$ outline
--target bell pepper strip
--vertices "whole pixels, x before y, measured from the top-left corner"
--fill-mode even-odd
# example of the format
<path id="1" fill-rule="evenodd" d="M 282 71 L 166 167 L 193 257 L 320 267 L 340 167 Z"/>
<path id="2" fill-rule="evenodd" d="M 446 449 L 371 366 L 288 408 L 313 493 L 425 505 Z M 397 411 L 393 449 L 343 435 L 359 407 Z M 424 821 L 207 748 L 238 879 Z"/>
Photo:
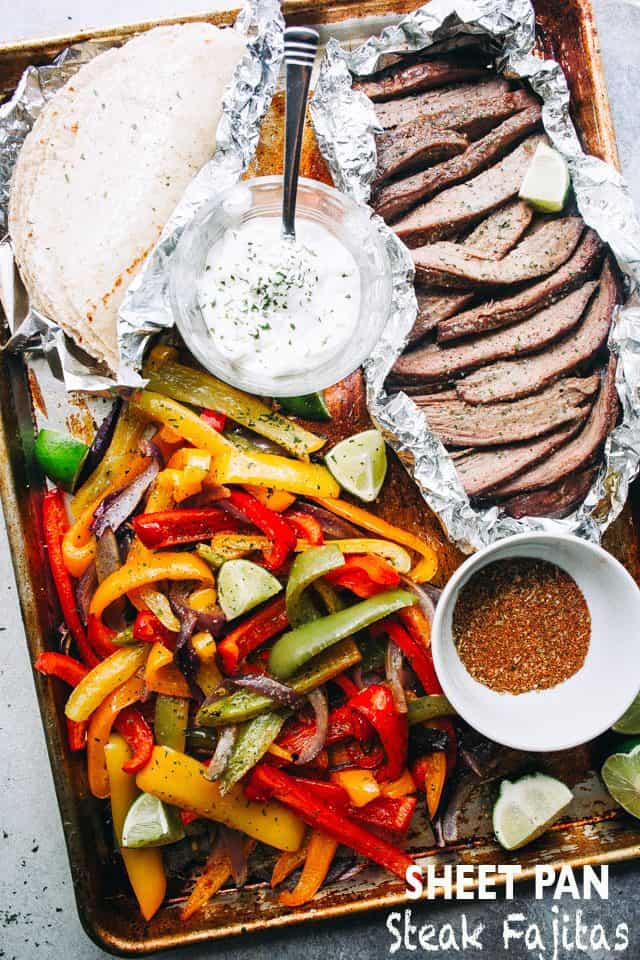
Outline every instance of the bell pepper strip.
<path id="1" fill-rule="evenodd" d="M 380 795 L 380 788 L 376 779 L 368 770 L 354 769 L 334 772 L 331 775 L 331 780 L 341 786 L 347 794 L 352 805 L 357 808 L 365 806 Z"/>
<path id="2" fill-rule="evenodd" d="M 309 838 L 307 837 L 304 842 L 298 850 L 294 852 L 282 852 L 278 857 L 274 865 L 270 882 L 271 887 L 274 888 L 290 876 L 300 865 L 304 863 L 307 853 Z"/>
<path id="3" fill-rule="evenodd" d="M 34 668 L 43 675 L 54 676 L 72 687 L 76 687 L 81 680 L 88 674 L 89 670 L 86 666 L 68 655 L 53 651 L 49 651 L 39 655 L 34 664 Z M 85 748 L 87 737 L 87 722 L 78 723 L 66 717 L 67 735 L 69 747 L 72 752 L 80 751 Z"/>
<path id="4" fill-rule="evenodd" d="M 225 846 L 219 844 L 212 851 L 202 872 L 198 877 L 192 890 L 186 902 L 181 909 L 179 918 L 183 921 L 188 920 L 204 906 L 221 888 L 230 878 L 232 874 L 232 867 L 229 854 Z M 245 840 L 243 847 L 243 855 L 247 858 L 256 844 L 253 840 Z"/>
<path id="5" fill-rule="evenodd" d="M 249 494 L 244 491 L 232 490 L 229 497 L 230 504 L 244 516 L 249 523 L 257 527 L 263 534 L 269 538 L 270 544 L 269 548 L 263 553 L 265 565 L 269 570 L 276 571 L 280 569 L 296 546 L 297 540 L 295 533 L 292 528 L 280 515 L 270 510 Z"/>
<path id="6" fill-rule="evenodd" d="M 332 678 L 360 662 L 361 657 L 358 648 L 352 639 L 348 638 L 324 652 L 309 663 L 289 681 L 289 685 L 299 693 L 305 694 L 325 683 Z M 196 722 L 203 726 L 219 726 L 242 722 L 260 714 L 274 709 L 278 706 L 269 697 L 245 690 L 239 690 L 230 695 L 207 705 L 203 705 L 198 712 Z"/>
<path id="7" fill-rule="evenodd" d="M 231 631 L 218 645 L 218 653 L 225 673 L 232 675 L 237 672 L 240 663 L 252 652 L 272 638 L 283 631 L 289 626 L 284 597 L 279 596 L 246 619 Z"/>
<path id="8" fill-rule="evenodd" d="M 92 648 L 101 660 L 102 660 L 114 653 L 119 647 L 114 641 L 116 637 L 116 632 L 109 627 L 99 618 L 94 615 L 90 614 L 88 618 L 87 627 L 87 637 Z"/>
<path id="9" fill-rule="evenodd" d="M 123 766 L 123 770 L 127 773 L 134 774 L 139 772 L 150 762 L 154 746 L 154 738 L 152 730 L 139 709 L 131 706 L 123 710 L 118 716 L 115 722 L 115 727 L 117 731 L 125 740 L 132 752 L 132 756 Z"/>
<path id="10" fill-rule="evenodd" d="M 310 596 L 309 589 L 315 581 L 344 566 L 344 558 L 338 547 L 328 544 L 324 546 L 319 546 L 299 554 L 294 559 L 287 582 L 285 597 L 287 615 L 291 626 L 295 628 L 318 618 L 319 614 L 315 605 Z"/>
<path id="11" fill-rule="evenodd" d="M 232 484 L 253 485 L 287 491 L 292 494 L 308 496 L 338 496 L 340 487 L 326 467 L 313 463 L 301 462 L 277 455 L 258 452 L 248 454 L 233 448 L 215 457 L 209 477 L 212 482 L 222 485 Z"/>
<path id="12" fill-rule="evenodd" d="M 416 598 L 409 592 L 400 590 L 392 590 L 362 601 L 355 605 L 298 627 L 280 637 L 273 646 L 269 659 L 269 670 L 279 679 L 287 679 L 308 660 L 342 639 L 352 636 L 362 629 L 404 607 L 416 602 Z"/>
<path id="13" fill-rule="evenodd" d="M 274 798 L 298 813 L 302 820 L 314 829 L 319 829 L 334 839 L 384 867 L 404 881 L 407 869 L 413 864 L 412 858 L 362 827 L 357 823 L 314 797 L 302 786 L 298 786 L 293 778 L 277 768 L 261 763 L 255 767 L 245 790 L 250 798 Z"/>
<path id="14" fill-rule="evenodd" d="M 189 700 L 163 694 L 159 694 L 156 698 L 154 712 L 153 732 L 156 743 L 184 753 L 186 747 L 186 734 L 189 716 Z"/>
<path id="15" fill-rule="evenodd" d="M 364 538 L 334 539 L 329 541 L 336 546 L 346 555 L 364 556 L 372 558 L 378 558 L 390 565 L 397 574 L 408 574 L 411 569 L 411 557 L 405 549 L 397 544 L 387 540 Z M 400 582 L 398 577 L 393 583 Z"/>
<path id="16" fill-rule="evenodd" d="M 199 611 L 211 613 L 216 612 L 217 604 L 217 592 L 215 587 L 207 585 L 199 587 L 192 591 L 189 596 L 188 603 L 191 607 Z"/>
<path id="17" fill-rule="evenodd" d="M 175 634 L 168 630 L 164 626 L 155 614 L 150 611 L 143 610 L 138 612 L 135 619 L 132 630 L 133 636 L 137 641 L 142 642 L 151 643 L 160 642 L 171 649 L 175 643 Z"/>
<path id="18" fill-rule="evenodd" d="M 78 752 L 85 749 L 87 744 L 87 722 L 77 723 L 65 718 L 67 729 L 67 736 L 69 748 L 72 752 Z"/>
<path id="19" fill-rule="evenodd" d="M 438 694 L 442 692 L 435 670 L 429 648 L 416 641 L 412 635 L 402 626 L 393 620 L 389 619 L 376 623 L 372 629 L 373 636 L 386 635 L 403 652 L 427 695 Z"/>
<path id="20" fill-rule="evenodd" d="M 232 752 L 224 772 L 218 781 L 223 796 L 231 787 L 238 782 L 260 761 L 279 734 L 286 719 L 286 715 L 274 712 L 260 715 L 240 726 Z"/>
<path id="21" fill-rule="evenodd" d="M 336 782 L 305 779 L 305 780 L 296 779 L 296 783 L 301 787 L 305 788 L 315 797 L 338 811 L 342 811 L 349 817 L 362 823 L 390 831 L 402 836 L 409 827 L 417 801 L 412 797 L 390 797 L 382 795 L 359 808 L 350 804 L 348 793 Z"/>
<path id="22" fill-rule="evenodd" d="M 144 545 L 153 550 L 210 539 L 216 533 L 223 531 L 231 532 L 237 530 L 237 522 L 231 517 L 219 508 L 191 508 L 152 513 L 143 513 L 133 519 L 133 527 L 137 536 Z"/>
<path id="23" fill-rule="evenodd" d="M 420 660 L 423 676 L 418 676 L 426 694 L 442 694 L 442 689 L 433 664 L 431 649 L 431 626 L 426 616 L 418 604 L 410 611 L 404 611 L 400 613 L 400 618 L 414 642 L 416 652 L 420 651 Z"/>
<path id="24" fill-rule="evenodd" d="M 290 511 L 286 515 L 286 520 L 293 528 L 298 538 L 305 541 L 312 546 L 321 546 L 324 542 L 324 537 L 321 525 L 315 518 L 308 514 L 302 512 Z"/>
<path id="25" fill-rule="evenodd" d="M 257 803 L 248 801 L 240 784 L 234 785 L 223 797 L 218 783 L 207 780 L 204 774 L 207 767 L 193 758 L 166 747 L 155 746 L 151 761 L 137 776 L 137 784 L 140 789 L 156 796 L 165 802 L 199 814 L 206 818 L 220 822 L 257 840 L 280 850 L 296 851 L 303 840 L 304 828 L 300 818 L 277 802 Z"/>
<path id="26" fill-rule="evenodd" d="M 189 685 L 182 673 L 174 661 L 174 653 L 160 642 L 156 642 L 152 645 L 145 667 L 144 678 L 148 690 L 157 693 L 187 699 L 191 696 Z"/>
<path id="27" fill-rule="evenodd" d="M 331 614 L 343 609 L 345 605 L 341 597 L 332 586 L 322 579 L 314 581 L 313 589 L 320 599 L 327 613 Z"/>
<path id="28" fill-rule="evenodd" d="M 425 725 L 442 731 L 447 734 L 447 747 L 445 753 L 447 760 L 447 776 L 451 775 L 457 765 L 458 752 L 456 730 L 450 717 L 443 717 L 428 721 Z"/>
<path id="29" fill-rule="evenodd" d="M 358 689 L 353 681 L 348 676 L 342 675 L 343 676 L 336 677 L 333 682 L 340 687 L 346 698 L 348 699 L 357 694 Z"/>
<path id="30" fill-rule="evenodd" d="M 456 715 L 456 711 L 444 695 L 431 695 L 422 697 L 409 701 L 407 705 L 408 709 L 407 715 L 408 721 L 410 726 L 437 718 Z"/>
<path id="31" fill-rule="evenodd" d="M 122 847 L 122 832 L 127 813 L 140 792 L 136 785 L 135 777 L 123 771 L 123 766 L 131 757 L 131 751 L 123 739 L 117 734 L 112 734 L 105 749 L 105 753 L 109 778 L 112 817 L 115 836 L 130 882 L 144 918 L 149 921 L 161 905 L 166 892 L 166 878 L 161 851 L 156 848 L 130 849 Z"/>
<path id="32" fill-rule="evenodd" d="M 107 696 L 131 677 L 143 667 L 149 652 L 149 646 L 144 644 L 119 648 L 114 653 L 94 667 L 75 687 L 67 701 L 65 708 L 65 716 L 77 722 L 87 720 Z"/>
<path id="33" fill-rule="evenodd" d="M 250 484 L 243 484 L 245 491 L 253 496 L 270 509 L 277 513 L 282 513 L 295 503 L 296 496 L 283 490 L 278 490 L 267 487 L 263 487 Z"/>
<path id="34" fill-rule="evenodd" d="M 295 888 L 291 891 L 282 891 L 279 895 L 279 900 L 282 905 L 288 907 L 297 907 L 309 902 L 319 890 L 326 878 L 339 845 L 337 841 L 320 830 L 312 829 L 307 849 L 307 853 L 301 875 Z"/>
<path id="35" fill-rule="evenodd" d="M 395 780 L 380 784 L 381 795 L 392 798 L 398 798 L 415 793 L 417 788 L 414 779 L 407 767 L 400 776 Z"/>
<path id="36" fill-rule="evenodd" d="M 134 393 L 130 406 L 140 415 L 169 427 L 196 448 L 206 451 L 216 456 L 234 448 L 230 441 L 202 420 L 194 411 L 173 399 L 148 389 Z"/>
<path id="37" fill-rule="evenodd" d="M 191 639 L 192 647 L 199 661 L 195 677 L 196 683 L 206 697 L 212 695 L 220 686 L 223 680 L 217 661 L 217 647 L 215 639 L 208 631 L 198 631 Z"/>
<path id="38" fill-rule="evenodd" d="M 63 560 L 62 547 L 63 538 L 69 526 L 66 511 L 63 493 L 57 489 L 46 493 L 43 500 L 42 517 L 44 538 L 47 549 L 49 564 L 64 621 L 72 634 L 81 658 L 88 667 L 93 667 L 100 661 L 90 646 L 77 610 L 73 585 Z"/>
<path id="39" fill-rule="evenodd" d="M 423 757 L 417 762 L 419 775 L 423 778 L 428 813 L 431 820 L 435 818 L 442 795 L 447 773 L 447 763 L 446 754 L 442 752 L 434 752 Z"/>
<path id="40" fill-rule="evenodd" d="M 147 610 L 154 614 L 166 630 L 171 634 L 179 634 L 180 622 L 173 612 L 168 597 L 161 591 L 150 585 L 141 587 L 128 593 L 129 599 L 133 599 L 134 606 L 139 609 Z"/>
<path id="41" fill-rule="evenodd" d="M 180 819 L 183 825 L 183 826 L 187 826 L 198 820 L 203 819 L 199 814 L 189 811 L 184 810 L 180 810 Z"/>
<path id="42" fill-rule="evenodd" d="M 386 755 L 386 763 L 377 773 L 377 780 L 393 780 L 399 777 L 406 764 L 408 739 L 408 728 L 406 714 L 400 714 L 395 707 L 391 690 L 385 684 L 374 684 L 362 690 L 348 702 L 351 708 L 363 714 L 376 731 Z"/>
<path id="43" fill-rule="evenodd" d="M 394 568 L 378 556 L 349 556 L 342 567 L 333 571 L 327 575 L 328 582 L 334 586 L 349 590 L 359 597 L 365 599 L 397 586 L 400 582 L 400 576 Z"/>
<path id="44" fill-rule="evenodd" d="M 323 447 L 325 439 L 317 436 L 276 412 L 256 398 L 226 384 L 211 375 L 171 360 L 163 362 L 160 368 L 154 371 L 145 364 L 145 376 L 149 376 L 149 389 L 189 404 L 193 404 L 222 413 L 235 422 L 276 443 L 297 457 L 306 458 Z"/>
<path id="45" fill-rule="evenodd" d="M 175 347 L 165 343 L 159 343 L 154 346 L 145 359 L 144 369 L 145 371 L 144 376 L 148 377 L 151 371 L 155 372 L 162 368 L 167 362 L 175 362 L 179 360 L 179 350 Z"/>
<path id="46" fill-rule="evenodd" d="M 291 764 L 295 762 L 295 757 L 288 751 L 281 747 L 277 743 L 273 742 L 268 748 L 267 752 L 269 755 L 277 760 L 281 760 L 286 764 Z"/>
<path id="47" fill-rule="evenodd" d="M 391 524 L 379 517 L 362 508 L 340 499 L 311 495 L 310 498 L 324 508 L 362 528 L 382 538 L 399 544 L 420 555 L 421 558 L 410 573 L 411 580 L 420 583 L 432 580 L 438 571 L 438 541 L 433 538 L 431 544 L 413 534 Z"/>
<path id="48" fill-rule="evenodd" d="M 225 429 L 227 418 L 225 414 L 214 410 L 206 409 L 201 411 L 200 416 L 202 420 L 218 432 L 222 433 Z"/>
<path id="49" fill-rule="evenodd" d="M 344 747 L 347 757 L 350 762 L 350 769 L 359 768 L 371 770 L 381 768 L 385 761 L 385 752 L 382 746 L 378 744 L 366 747 L 358 742 L 348 740 Z"/>
<path id="50" fill-rule="evenodd" d="M 120 712 L 140 700 L 144 695 L 144 683 L 140 678 L 132 677 L 114 690 L 106 697 L 93 713 L 89 722 L 87 742 L 87 765 L 89 789 L 93 796 L 103 799 L 109 796 L 109 780 L 106 762 L 105 749 L 115 723 Z"/>

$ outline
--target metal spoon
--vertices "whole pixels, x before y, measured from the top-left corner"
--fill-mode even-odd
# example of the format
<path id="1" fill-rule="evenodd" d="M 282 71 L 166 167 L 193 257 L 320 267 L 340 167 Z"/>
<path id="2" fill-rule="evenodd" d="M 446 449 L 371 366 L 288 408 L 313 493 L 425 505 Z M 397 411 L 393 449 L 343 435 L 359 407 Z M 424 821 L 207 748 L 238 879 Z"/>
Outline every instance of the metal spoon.
<path id="1" fill-rule="evenodd" d="M 295 239 L 295 213 L 301 148 L 310 78 L 318 47 L 319 35 L 317 31 L 306 27 L 292 27 L 286 29 L 284 35 L 284 57 L 286 68 L 286 106 L 284 172 L 282 217 L 283 236 Z"/>

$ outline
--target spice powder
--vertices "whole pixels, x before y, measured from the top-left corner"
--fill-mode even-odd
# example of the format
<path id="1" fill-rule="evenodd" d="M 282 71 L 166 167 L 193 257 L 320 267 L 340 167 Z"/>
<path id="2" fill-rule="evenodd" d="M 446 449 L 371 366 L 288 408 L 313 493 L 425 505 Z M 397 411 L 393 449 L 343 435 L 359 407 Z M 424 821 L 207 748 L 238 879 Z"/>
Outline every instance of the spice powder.
<path id="1" fill-rule="evenodd" d="M 582 667 L 588 651 L 591 632 L 591 617 L 584 596 L 571 576 L 555 564 L 534 558 L 497 560 L 476 573 L 461 590 L 453 615 L 453 635 L 461 660 L 473 678 L 496 691 L 518 694 L 533 690 L 550 688 L 568 679 Z"/>

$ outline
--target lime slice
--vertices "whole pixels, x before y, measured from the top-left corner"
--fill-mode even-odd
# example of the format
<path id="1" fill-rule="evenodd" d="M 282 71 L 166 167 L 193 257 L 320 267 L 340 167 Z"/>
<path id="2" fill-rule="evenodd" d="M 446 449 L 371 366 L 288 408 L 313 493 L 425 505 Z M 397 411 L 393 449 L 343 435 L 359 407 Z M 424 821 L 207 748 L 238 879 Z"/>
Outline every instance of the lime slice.
<path id="1" fill-rule="evenodd" d="M 282 585 L 273 575 L 257 564 L 244 559 L 227 560 L 220 568 L 217 581 L 218 601 L 227 621 L 235 618 L 267 600 L 282 590 Z"/>
<path id="2" fill-rule="evenodd" d="M 640 734 L 640 694 L 639 694 L 627 710 L 613 726 L 612 729 L 616 732 L 624 734 Z"/>
<path id="3" fill-rule="evenodd" d="M 377 430 L 373 429 L 355 435 L 338 443 L 325 457 L 326 465 L 339 484 L 348 492 L 366 502 L 375 500 L 384 482 L 387 466 L 385 442 L 381 434 Z"/>
<path id="4" fill-rule="evenodd" d="M 71 493 L 75 486 L 88 452 L 88 447 L 83 443 L 69 436 L 50 429 L 45 428 L 39 431 L 35 443 L 35 456 L 44 473 L 56 484 Z"/>
<path id="5" fill-rule="evenodd" d="M 322 392 L 307 395 L 278 399 L 279 404 L 284 411 L 298 417 L 311 420 L 320 421 L 331 420 L 331 415 L 324 400 L 324 396 Z"/>
<path id="6" fill-rule="evenodd" d="M 624 743 L 620 751 L 608 757 L 603 766 L 601 772 L 602 778 L 609 792 L 615 801 L 634 817 L 640 818 L 640 741 Z"/>
<path id="7" fill-rule="evenodd" d="M 122 846 L 128 848 L 134 848 L 158 846 L 169 844 L 181 840 L 185 835 L 178 811 L 174 808 L 164 803 L 156 797 L 147 793 L 142 793 L 132 804 L 126 816 L 122 831 Z"/>
<path id="8" fill-rule="evenodd" d="M 525 200 L 535 209 L 541 212 L 551 213 L 562 210 L 566 202 L 570 185 L 570 180 L 568 168 L 566 161 L 560 153 L 542 142 L 537 148 L 526 172 L 519 194 L 520 199 Z"/>
<path id="9" fill-rule="evenodd" d="M 555 822 L 573 800 L 573 793 L 561 782 L 540 772 L 522 777 L 516 782 L 505 780 L 501 784 L 499 796 L 493 808 L 493 825 L 496 838 L 505 849 L 512 850 L 518 849 L 540 836 Z"/>

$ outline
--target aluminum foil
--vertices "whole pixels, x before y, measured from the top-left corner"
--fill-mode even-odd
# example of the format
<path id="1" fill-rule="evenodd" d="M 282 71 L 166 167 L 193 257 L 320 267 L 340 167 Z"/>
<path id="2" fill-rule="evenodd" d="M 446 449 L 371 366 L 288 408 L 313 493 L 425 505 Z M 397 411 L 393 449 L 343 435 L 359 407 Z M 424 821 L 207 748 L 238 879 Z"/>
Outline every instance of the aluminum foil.
<path id="1" fill-rule="evenodd" d="M 640 227 L 627 186 L 615 168 L 583 152 L 569 114 L 569 92 L 564 74 L 557 62 L 534 57 L 535 17 L 529 0 L 434 0 L 350 52 L 332 39 L 327 46 L 311 108 L 316 134 L 337 186 L 362 204 L 368 201 L 376 164 L 375 134 L 379 131 L 372 102 L 361 92 L 352 90 L 351 75 L 365 76 L 393 61 L 394 55 L 425 49 L 437 44 L 439 51 L 474 42 L 493 54 L 498 69 L 510 77 L 526 78 L 543 102 L 543 124 L 552 143 L 567 159 L 580 214 L 609 244 L 626 279 L 628 295 L 624 306 L 617 309 L 609 340 L 610 349 L 618 356 L 616 382 L 624 417 L 606 442 L 604 463 L 584 503 L 563 521 L 534 518 L 512 519 L 497 507 L 474 509 L 442 444 L 430 431 L 422 412 L 405 392 L 389 396 L 384 387 L 388 373 L 403 349 L 416 315 L 410 254 L 380 218 L 375 219 L 394 263 L 394 292 L 392 313 L 384 335 L 364 366 L 369 412 L 419 486 L 427 504 L 438 515 L 448 536 L 467 553 L 511 534 L 541 531 L 572 533 L 596 542 L 622 509 L 640 462 Z"/>
<path id="2" fill-rule="evenodd" d="M 284 24 L 278 0 L 247 0 L 233 27 L 247 38 L 247 49 L 225 94 L 215 156 L 192 181 L 139 274 L 131 284 L 121 308 L 118 330 L 121 363 L 116 379 L 104 375 L 92 359 L 78 350 L 57 324 L 30 307 L 13 261 L 10 241 L 6 234 L 10 180 L 19 150 L 44 105 L 84 63 L 112 45 L 104 42 L 87 41 L 64 50 L 50 65 L 27 68 L 11 100 L 0 107 L 0 236 L 0 299 L 12 334 L 3 348 L 30 356 L 45 356 L 55 377 L 62 379 L 67 390 L 101 393 L 119 387 L 134 387 L 144 384 L 138 373 L 149 337 L 174 325 L 166 294 L 166 266 L 182 230 L 202 204 L 239 179 L 256 150 L 261 121 L 269 106 L 276 84 L 283 52 Z"/>

